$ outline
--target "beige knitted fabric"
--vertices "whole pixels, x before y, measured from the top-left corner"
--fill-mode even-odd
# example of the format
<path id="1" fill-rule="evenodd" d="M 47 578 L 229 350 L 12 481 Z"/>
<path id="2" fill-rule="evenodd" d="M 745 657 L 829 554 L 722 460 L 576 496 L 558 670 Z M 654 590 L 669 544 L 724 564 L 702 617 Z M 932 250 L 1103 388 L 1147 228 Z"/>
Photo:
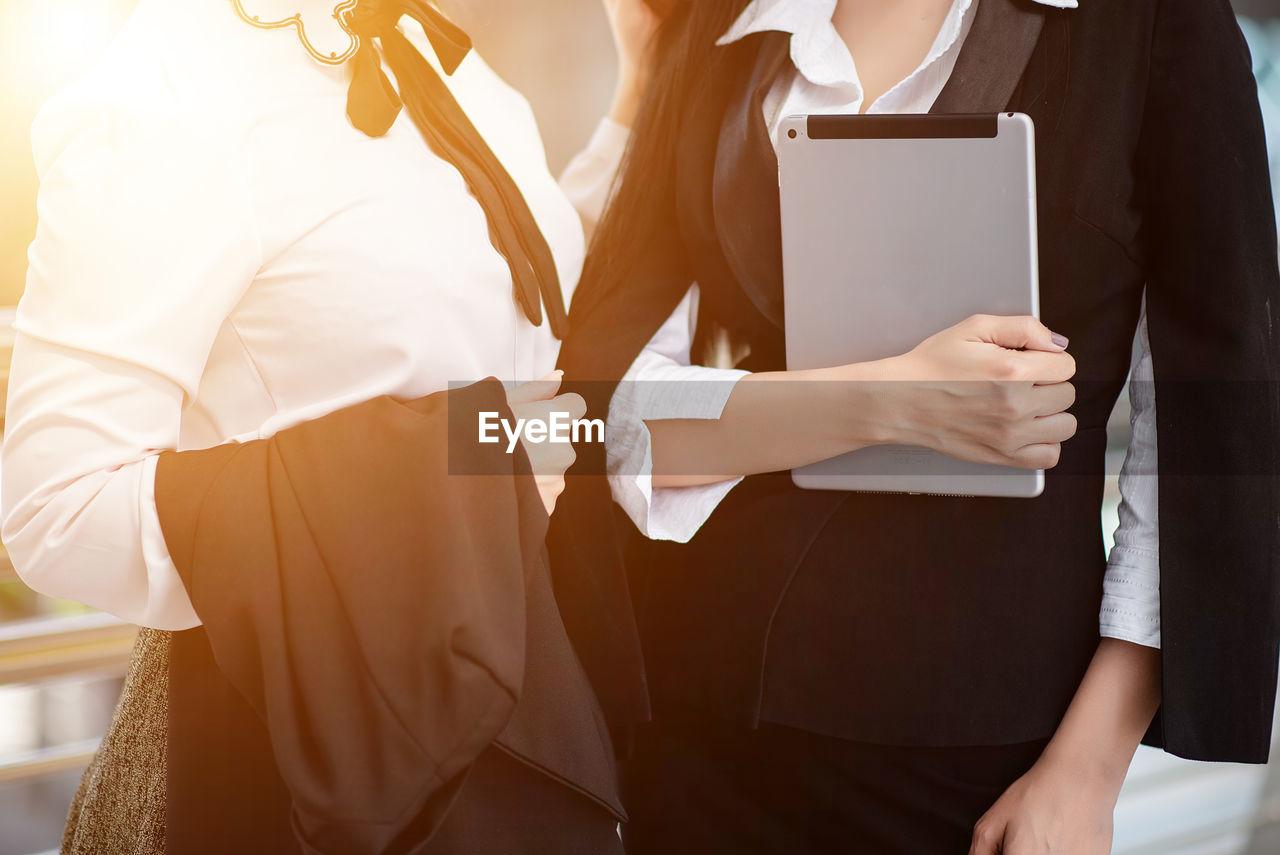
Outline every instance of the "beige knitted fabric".
<path id="1" fill-rule="evenodd" d="M 142 628 L 138 634 L 122 693 L 108 730 L 97 753 L 82 778 L 70 810 L 61 846 L 61 855 L 165 855 L 167 699 L 170 633 Z"/>

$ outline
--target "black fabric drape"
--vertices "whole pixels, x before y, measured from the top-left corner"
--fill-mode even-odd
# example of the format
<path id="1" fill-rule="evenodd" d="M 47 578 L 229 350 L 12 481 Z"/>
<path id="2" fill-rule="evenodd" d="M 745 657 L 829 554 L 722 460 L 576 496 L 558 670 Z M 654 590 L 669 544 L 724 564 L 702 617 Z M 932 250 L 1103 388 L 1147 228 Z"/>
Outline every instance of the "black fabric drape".
<path id="1" fill-rule="evenodd" d="M 1163 693 L 1161 711 L 1150 738 L 1174 753 L 1196 759 L 1266 761 L 1275 695 L 1280 628 L 1280 295 L 1275 218 L 1263 124 L 1247 46 L 1227 0 L 1166 0 L 1157 4 L 1152 22 L 1151 68 L 1135 168 L 1144 214 L 1139 245 L 1146 261 L 1148 329 L 1153 358 L 1158 445 Z"/>
<path id="2" fill-rule="evenodd" d="M 516 757 L 619 815 L 608 736 L 555 612 L 543 543 L 548 520 L 524 456 L 474 442 L 475 413 L 488 410 L 510 417 L 501 383 L 487 382 L 405 403 L 383 397 L 286 429 L 269 439 L 160 456 L 155 494 L 165 538 L 203 627 L 178 636 L 171 662 L 170 849 L 177 853 L 218 851 L 207 838 L 222 824 L 253 841 L 293 833 L 307 855 L 414 852 L 439 824 L 471 763 L 496 739 Z M 258 747 L 255 763 L 237 764 L 247 745 Z M 288 791 L 283 803 L 269 780 L 277 774 Z M 249 804 L 243 812 L 225 810 L 228 804 Z M 275 802 L 259 804 L 255 791 Z"/>

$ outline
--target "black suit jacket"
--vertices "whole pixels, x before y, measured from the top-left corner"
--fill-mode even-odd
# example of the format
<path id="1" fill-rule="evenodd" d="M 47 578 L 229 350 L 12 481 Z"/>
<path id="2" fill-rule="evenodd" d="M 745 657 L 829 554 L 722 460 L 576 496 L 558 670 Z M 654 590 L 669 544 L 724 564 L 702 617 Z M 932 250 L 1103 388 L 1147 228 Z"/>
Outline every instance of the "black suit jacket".
<path id="1" fill-rule="evenodd" d="M 1263 132 L 1246 46 L 1226 0 L 1136 0 L 1054 11 L 1023 0 L 985 0 L 935 112 L 1024 111 L 1036 122 L 1042 318 L 1071 339 L 1077 366 L 1079 428 L 1038 500 L 957 499 L 809 492 L 795 489 L 784 474 L 746 479 L 688 546 L 640 545 L 624 570 L 622 549 L 601 534 L 610 522 L 600 479 L 573 479 L 554 532 L 557 589 L 567 623 L 615 723 L 643 719 L 652 704 L 674 713 L 692 707 L 752 722 L 762 718 L 848 738 L 911 744 L 985 744 L 1047 737 L 1057 725 L 1098 641 L 1097 613 L 1105 564 L 1098 522 L 1107 418 L 1123 385 L 1144 288 L 1156 379 L 1160 487 L 1163 704 L 1148 741 L 1200 759 L 1263 761 L 1267 756 L 1276 677 L 1280 475 L 1280 279 Z M 699 338 L 719 326 L 750 346 L 749 370 L 784 367 L 776 168 L 760 110 L 761 99 L 787 62 L 785 35 L 764 34 L 717 51 L 683 124 L 669 231 L 654 241 L 645 266 L 626 282 L 583 280 L 571 312 L 573 330 L 560 363 L 600 416 L 618 378 L 694 280 L 702 287 Z M 600 449 L 584 449 L 579 470 L 601 466 Z"/>

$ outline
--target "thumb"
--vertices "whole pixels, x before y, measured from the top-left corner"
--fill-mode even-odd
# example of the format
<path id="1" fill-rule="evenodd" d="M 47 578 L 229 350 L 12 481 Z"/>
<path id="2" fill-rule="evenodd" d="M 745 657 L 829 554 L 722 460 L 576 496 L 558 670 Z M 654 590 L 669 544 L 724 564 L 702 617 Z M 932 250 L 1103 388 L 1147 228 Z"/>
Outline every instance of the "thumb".
<path id="1" fill-rule="evenodd" d="M 975 319 L 978 325 L 978 335 L 983 340 L 1007 349 L 1055 352 L 1064 351 L 1068 344 L 1068 338 L 1053 332 L 1034 316 L 980 316 Z"/>
<path id="2" fill-rule="evenodd" d="M 508 405 L 513 405 L 531 403 L 537 401 L 549 400 L 555 396 L 563 379 L 563 371 L 558 369 L 537 380 L 524 383 L 516 386 L 507 392 Z"/>

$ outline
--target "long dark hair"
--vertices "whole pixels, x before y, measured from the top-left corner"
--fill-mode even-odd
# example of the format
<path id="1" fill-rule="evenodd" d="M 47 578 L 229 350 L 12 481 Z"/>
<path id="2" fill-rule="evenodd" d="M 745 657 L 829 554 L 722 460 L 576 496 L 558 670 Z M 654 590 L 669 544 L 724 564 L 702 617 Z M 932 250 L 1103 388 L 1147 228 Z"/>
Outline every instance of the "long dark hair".
<path id="1" fill-rule="evenodd" d="M 643 259 L 655 251 L 674 250 L 666 244 L 673 239 L 676 216 L 676 160 L 682 138 L 680 125 L 699 89 L 699 83 L 710 67 L 716 42 L 744 11 L 750 0 L 685 0 L 676 3 L 656 34 L 654 68 L 635 121 L 629 145 L 607 211 L 594 236 L 583 275 L 580 294 L 595 298 L 603 288 L 624 287 Z M 672 4 L 649 0 L 656 9 Z"/>

